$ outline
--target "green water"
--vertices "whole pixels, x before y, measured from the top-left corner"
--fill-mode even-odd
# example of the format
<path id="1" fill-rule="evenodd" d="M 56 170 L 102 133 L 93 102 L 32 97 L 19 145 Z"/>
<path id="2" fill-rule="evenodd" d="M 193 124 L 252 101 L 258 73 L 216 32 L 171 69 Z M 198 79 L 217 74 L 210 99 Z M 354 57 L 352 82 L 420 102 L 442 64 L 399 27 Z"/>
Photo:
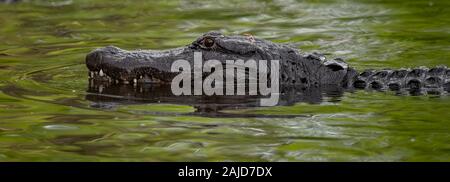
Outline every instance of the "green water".
<path id="1" fill-rule="evenodd" d="M 86 99 L 88 85 L 87 70 L 84 64 L 84 57 L 92 48 L 113 45 L 128 49 L 160 49 L 177 47 L 188 44 L 198 36 L 207 31 L 218 30 L 228 34 L 240 34 L 248 32 L 257 37 L 283 43 L 290 43 L 306 51 L 319 51 L 330 57 L 343 57 L 357 69 L 372 68 L 450 65 L 450 0 L 418 1 L 331 1 L 292 1 L 247 1 L 231 0 L 209 1 L 123 1 L 89 0 L 63 1 L 52 0 L 0 5 L 0 161 L 450 161 L 450 97 L 426 95 L 418 96 L 398 96 L 389 92 L 358 91 L 354 93 L 346 93 L 338 99 L 325 97 L 320 104 L 298 103 L 292 106 L 281 106 L 222 111 L 232 113 L 237 117 L 209 117 L 198 115 L 189 115 L 196 110 L 190 105 L 152 103 L 124 105 L 120 104 L 105 108 L 93 107 L 94 102 Z M 250 114 L 275 117 L 238 117 Z"/>

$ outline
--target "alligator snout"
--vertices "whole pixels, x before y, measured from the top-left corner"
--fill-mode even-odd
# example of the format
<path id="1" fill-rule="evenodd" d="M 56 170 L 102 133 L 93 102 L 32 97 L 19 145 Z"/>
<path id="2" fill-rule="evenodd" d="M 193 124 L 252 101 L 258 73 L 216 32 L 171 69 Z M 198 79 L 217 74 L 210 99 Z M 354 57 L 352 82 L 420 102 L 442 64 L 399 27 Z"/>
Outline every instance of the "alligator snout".
<path id="1" fill-rule="evenodd" d="M 91 52 L 86 56 L 86 66 L 87 66 L 89 70 L 94 71 L 98 70 L 98 68 L 101 64 L 102 60 L 102 54 L 104 54 L 100 51 L 96 50 Z"/>
<path id="2" fill-rule="evenodd" d="M 171 59 L 168 56 L 164 56 L 164 51 L 126 51 L 113 46 L 106 46 L 108 47 L 98 48 L 87 54 L 86 59 L 86 65 L 89 70 L 89 78 L 99 81 L 105 81 L 119 83 L 126 83 L 124 84 L 141 82 L 150 83 L 164 83 L 168 82 L 172 79 L 174 74 L 170 72 Z"/>
<path id="3" fill-rule="evenodd" d="M 113 46 L 106 46 L 108 47 L 99 48 L 87 54 L 86 59 L 86 64 L 89 70 L 94 71 L 100 71 L 101 67 L 106 65 L 109 64 L 108 61 L 114 61 L 115 58 L 118 58 L 121 49 L 118 48 Z M 105 56 L 106 60 L 104 61 L 103 57 L 104 58 Z"/>
<path id="4" fill-rule="evenodd" d="M 107 70 L 117 69 L 118 67 L 113 65 L 113 58 L 109 55 L 113 55 L 117 54 L 118 49 L 111 46 L 108 47 L 100 48 L 93 51 L 87 54 L 86 59 L 86 66 L 88 67 L 89 71 L 89 77 L 96 80 L 105 81 L 115 81 L 113 78 L 113 73 Z"/>

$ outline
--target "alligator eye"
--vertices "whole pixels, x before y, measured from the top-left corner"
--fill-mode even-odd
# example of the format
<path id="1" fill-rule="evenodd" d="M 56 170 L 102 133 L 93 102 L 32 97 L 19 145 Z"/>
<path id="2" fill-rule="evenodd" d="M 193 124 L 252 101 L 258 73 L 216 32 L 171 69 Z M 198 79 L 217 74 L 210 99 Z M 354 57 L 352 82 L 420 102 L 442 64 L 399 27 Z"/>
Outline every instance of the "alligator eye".
<path id="1" fill-rule="evenodd" d="M 214 44 L 214 39 L 209 37 L 205 37 L 207 38 L 204 38 L 203 43 L 204 47 L 209 48 L 213 46 Z"/>

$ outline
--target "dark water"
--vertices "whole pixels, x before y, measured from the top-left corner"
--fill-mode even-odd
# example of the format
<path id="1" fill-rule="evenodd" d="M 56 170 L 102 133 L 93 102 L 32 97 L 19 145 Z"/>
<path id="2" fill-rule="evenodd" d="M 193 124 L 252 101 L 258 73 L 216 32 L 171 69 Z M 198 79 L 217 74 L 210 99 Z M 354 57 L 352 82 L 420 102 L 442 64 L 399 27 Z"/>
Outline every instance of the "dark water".
<path id="1" fill-rule="evenodd" d="M 290 43 L 305 51 L 319 51 L 330 57 L 342 57 L 359 70 L 366 68 L 392 68 L 445 65 L 450 66 L 450 1 L 312 1 L 246 1 L 232 0 L 210 1 L 97 1 L 53 1 L 31 1 L 15 4 L 0 4 L 0 161 L 450 161 L 450 97 L 444 95 L 400 96 L 390 92 L 358 91 L 353 93 L 347 92 L 340 97 L 323 95 L 319 102 L 300 102 L 289 105 L 272 107 L 253 107 L 241 109 L 226 109 L 214 114 L 210 112 L 198 113 L 198 108 L 184 102 L 160 102 L 156 100 L 136 102 L 136 95 L 126 95 L 109 101 L 91 97 L 84 59 L 86 53 L 97 47 L 113 45 L 128 49 L 160 49 L 177 47 L 188 44 L 198 36 L 207 31 L 218 30 L 228 34 L 250 33 L 257 37 L 283 43 Z"/>

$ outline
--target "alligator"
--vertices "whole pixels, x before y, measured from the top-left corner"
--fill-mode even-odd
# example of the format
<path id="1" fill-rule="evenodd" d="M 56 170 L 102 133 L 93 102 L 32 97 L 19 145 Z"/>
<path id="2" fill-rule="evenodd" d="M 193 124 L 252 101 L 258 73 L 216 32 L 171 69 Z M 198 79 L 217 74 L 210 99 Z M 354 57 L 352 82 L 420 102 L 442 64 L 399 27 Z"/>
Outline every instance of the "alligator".
<path id="1" fill-rule="evenodd" d="M 192 66 L 194 62 L 194 52 L 201 52 L 203 60 L 218 60 L 224 64 L 226 60 L 279 60 L 280 68 L 280 85 L 295 87 L 304 89 L 330 86 L 348 89 L 358 89 L 391 90 L 399 92 L 406 91 L 411 93 L 446 94 L 450 92 L 450 70 L 445 66 L 438 66 L 431 68 L 422 67 L 416 68 L 386 69 L 377 70 L 369 69 L 359 72 L 350 66 L 342 58 L 328 59 L 320 53 L 305 53 L 287 44 L 281 44 L 253 37 L 252 35 L 224 35 L 219 32 L 212 31 L 206 33 L 199 37 L 190 44 L 182 47 L 165 50 L 138 50 L 128 51 L 112 46 L 98 48 L 87 54 L 86 59 L 86 65 L 89 70 L 89 80 L 119 84 L 126 84 L 133 85 L 149 83 L 156 84 L 169 84 L 177 74 L 171 71 L 171 66 L 174 61 L 182 59 L 188 61 Z"/>

